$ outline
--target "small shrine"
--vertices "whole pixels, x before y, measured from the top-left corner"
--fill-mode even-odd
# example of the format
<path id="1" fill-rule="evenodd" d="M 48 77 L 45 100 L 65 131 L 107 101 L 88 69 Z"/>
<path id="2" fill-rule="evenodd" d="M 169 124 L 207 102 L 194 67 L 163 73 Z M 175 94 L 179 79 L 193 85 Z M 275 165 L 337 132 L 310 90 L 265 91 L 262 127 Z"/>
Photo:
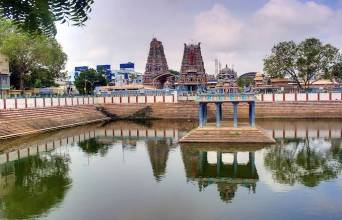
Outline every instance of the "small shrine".
<path id="1" fill-rule="evenodd" d="M 239 88 L 237 84 L 237 72 L 233 70 L 234 69 L 228 67 L 228 65 L 226 65 L 226 67 L 219 71 L 219 73 L 217 76 L 217 83 L 216 88 L 221 89 L 223 89 L 223 92 L 226 93 L 235 93 L 239 92 Z"/>

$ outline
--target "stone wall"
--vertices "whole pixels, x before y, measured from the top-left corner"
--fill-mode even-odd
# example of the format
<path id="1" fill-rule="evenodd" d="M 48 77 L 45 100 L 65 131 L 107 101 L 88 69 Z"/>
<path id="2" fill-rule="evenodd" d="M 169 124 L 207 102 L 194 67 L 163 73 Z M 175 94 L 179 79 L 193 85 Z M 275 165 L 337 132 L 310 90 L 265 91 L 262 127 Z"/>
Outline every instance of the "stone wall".
<path id="1" fill-rule="evenodd" d="M 309 102 L 298 102 L 256 102 L 256 117 L 259 118 L 342 118 L 342 101 Z M 177 103 L 162 103 L 140 104 L 105 104 L 104 107 L 107 111 L 119 118 L 149 118 L 172 119 L 198 119 L 198 104 L 192 101 L 180 101 Z M 225 119 L 232 118 L 233 110 L 232 104 L 228 103 L 223 103 L 223 118 Z M 238 108 L 239 118 L 248 118 L 248 105 L 241 103 Z M 208 119 L 215 119 L 215 108 L 214 104 L 208 104 Z"/>
<path id="2" fill-rule="evenodd" d="M 48 97 L 49 101 L 37 100 L 36 105 L 45 105 L 45 107 L 28 108 L 20 109 L 17 102 L 17 109 L 0 110 L 0 139 L 5 138 L 18 136 L 79 125 L 96 121 L 107 120 L 109 116 L 118 119 L 132 118 L 151 119 L 198 120 L 198 104 L 193 101 L 180 101 L 174 96 L 167 97 L 163 96 L 139 97 L 98 97 L 96 104 L 87 104 L 83 102 L 84 98 L 70 99 L 66 99 L 62 102 Z M 256 106 L 256 118 L 331 118 L 342 119 L 342 101 L 298 101 L 298 96 L 296 101 L 257 101 Z M 223 103 L 223 120 L 232 119 L 233 107 L 231 103 Z M 248 105 L 240 102 L 238 114 L 239 119 L 248 119 Z M 214 104 L 208 104 L 208 117 L 212 122 L 215 118 L 215 108 Z M 54 103 L 63 103 L 69 106 L 54 106 Z M 330 99 L 329 96 L 320 96 L 321 99 Z M 308 99 L 313 99 L 313 94 L 311 98 L 308 94 Z M 71 105 L 74 103 L 82 104 L 80 105 Z M 331 98 L 338 97 L 332 94 Z M 275 100 L 279 99 L 276 95 Z M 31 102 L 26 101 L 27 105 Z M 46 107 L 49 105 L 54 107 Z"/>

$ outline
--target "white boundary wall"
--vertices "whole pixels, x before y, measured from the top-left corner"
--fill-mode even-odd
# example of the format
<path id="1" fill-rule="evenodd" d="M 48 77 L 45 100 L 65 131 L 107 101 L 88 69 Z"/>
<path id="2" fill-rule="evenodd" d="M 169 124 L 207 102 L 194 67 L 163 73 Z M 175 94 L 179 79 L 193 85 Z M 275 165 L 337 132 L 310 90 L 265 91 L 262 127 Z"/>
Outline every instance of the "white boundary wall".
<path id="1" fill-rule="evenodd" d="M 342 93 L 279 93 L 275 94 L 260 94 L 256 95 L 256 99 L 259 101 L 264 102 L 296 102 L 317 101 L 342 101 Z"/>
<path id="2" fill-rule="evenodd" d="M 156 103 L 177 103 L 178 99 L 176 94 L 172 94 L 170 95 L 151 95 L 143 96 L 145 95 L 131 96 L 123 96 L 79 97 L 67 97 L 59 98 L 55 97 L 51 98 L 22 98 L 0 99 L 0 110 L 19 109 L 44 108 L 45 107 L 72 106 L 77 106 L 93 104 L 134 104 L 138 103 L 140 104 L 147 103 L 145 104 Z M 342 101 L 342 93 L 279 93 L 277 94 L 257 94 L 256 97 L 257 101 L 266 102 L 295 102 L 318 101 L 322 102 L 327 101 Z"/>
<path id="3" fill-rule="evenodd" d="M 51 97 L 43 98 L 18 98 L 0 99 L 0 110 L 21 109 L 43 108 L 48 107 L 71 106 L 77 106 L 93 104 L 132 104 L 155 103 L 177 103 L 177 94 L 171 94 L 169 95 L 151 95 L 145 96 L 141 95 L 137 96 L 112 96 L 88 97 L 57 97 L 49 98 Z"/>

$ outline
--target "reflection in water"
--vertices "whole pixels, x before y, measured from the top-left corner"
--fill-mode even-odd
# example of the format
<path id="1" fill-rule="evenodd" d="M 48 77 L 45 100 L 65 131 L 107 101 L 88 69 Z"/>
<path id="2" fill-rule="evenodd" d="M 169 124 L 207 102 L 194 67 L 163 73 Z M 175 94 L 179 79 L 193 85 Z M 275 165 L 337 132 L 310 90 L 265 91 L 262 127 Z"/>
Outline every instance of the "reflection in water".
<path id="1" fill-rule="evenodd" d="M 278 142 L 277 146 L 267 150 L 264 159 L 265 167 L 271 170 L 274 180 L 280 183 L 293 185 L 296 183 L 300 183 L 311 188 L 317 186 L 320 182 L 337 178 L 342 169 L 342 149 L 340 148 L 341 140 L 328 141 L 323 139 L 314 139 L 306 138 L 304 139 L 287 140 Z"/>
<path id="2" fill-rule="evenodd" d="M 52 208 L 62 201 L 68 189 L 70 188 L 71 180 L 68 175 L 69 169 L 69 164 L 70 160 L 67 156 L 63 156 L 52 154 L 45 154 L 28 157 L 1 165 L 1 191 L 0 198 L 1 206 L 0 217 L 11 219 L 23 219 L 37 217 L 47 213 Z"/>
<path id="3" fill-rule="evenodd" d="M 30 138 L 13 140 L 0 143 L 0 149 L 5 149 L 0 154 L 0 219 L 25 219 L 29 218 L 66 219 L 162 219 L 166 217 L 170 219 L 222 219 L 231 218 L 246 219 L 252 216 L 258 219 L 340 219 L 342 212 L 340 207 L 342 188 L 342 154 L 341 123 L 333 121 L 329 123 L 321 122 L 286 122 L 266 121 L 259 124 L 277 139 L 277 144 L 271 147 L 255 146 L 240 146 L 236 147 L 178 145 L 177 140 L 191 128 L 192 124 L 155 121 L 150 126 L 124 121 L 103 125 L 92 125 L 65 130 Z M 83 165 L 90 155 L 92 159 L 91 167 Z M 66 156 L 56 152 L 63 152 L 64 146 L 68 146 Z M 188 182 L 193 184 L 185 184 L 183 171 Z M 295 187 L 298 183 L 305 187 Z M 295 210 L 289 214 L 288 210 Z"/>
<path id="4" fill-rule="evenodd" d="M 123 140 L 122 145 L 122 149 L 125 151 L 135 151 L 137 146 L 137 142 L 136 140 L 132 140 L 128 139 L 129 140 Z"/>
<path id="5" fill-rule="evenodd" d="M 83 152 L 87 153 L 89 155 L 95 155 L 100 154 L 101 157 L 104 157 L 108 152 L 112 145 L 111 144 L 111 143 L 105 140 L 101 139 L 94 138 L 90 138 L 90 139 L 82 141 L 78 143 L 79 147 L 81 148 Z"/>
<path id="6" fill-rule="evenodd" d="M 148 140 L 146 143 L 149 156 L 151 164 L 153 170 L 153 174 L 157 182 L 161 181 L 165 174 L 168 157 L 169 151 L 172 145 L 172 142 L 168 139 L 158 139 L 156 140 Z"/>
<path id="7" fill-rule="evenodd" d="M 183 162 L 188 180 L 198 183 L 199 190 L 202 191 L 211 184 L 216 184 L 221 199 L 225 202 L 231 202 L 239 185 L 247 188 L 251 191 L 255 193 L 256 188 L 256 184 L 259 178 L 255 165 L 255 152 L 248 152 L 248 163 L 240 163 L 238 160 L 238 152 L 232 149 L 226 148 L 223 150 L 215 150 L 214 152 L 212 147 L 207 148 L 203 147 L 199 148 L 195 146 L 186 145 L 182 145 L 181 149 L 182 149 Z M 216 153 L 216 159 L 215 163 L 208 163 L 208 151 Z M 224 161 L 222 159 L 224 155 L 232 156 L 232 160 Z"/>

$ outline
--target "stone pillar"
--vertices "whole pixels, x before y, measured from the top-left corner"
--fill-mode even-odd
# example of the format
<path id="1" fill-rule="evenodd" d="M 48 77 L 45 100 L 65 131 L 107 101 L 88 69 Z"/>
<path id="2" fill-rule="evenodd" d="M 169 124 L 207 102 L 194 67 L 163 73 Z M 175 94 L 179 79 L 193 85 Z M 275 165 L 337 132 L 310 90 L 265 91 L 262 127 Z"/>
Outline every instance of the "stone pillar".
<path id="1" fill-rule="evenodd" d="M 198 167 L 198 171 L 200 175 L 202 175 L 206 165 L 207 161 L 207 152 L 202 151 L 200 152 L 199 153 Z"/>
<path id="2" fill-rule="evenodd" d="M 249 161 L 251 168 L 250 166 L 252 175 L 254 178 L 255 173 L 254 170 L 255 172 L 255 152 L 249 152 Z"/>
<path id="3" fill-rule="evenodd" d="M 222 161 L 222 152 L 217 152 L 217 159 L 216 170 L 216 174 L 218 178 L 220 176 Z"/>
<path id="4" fill-rule="evenodd" d="M 238 126 L 238 106 L 239 102 L 232 102 L 233 104 L 233 114 L 234 124 L 234 128 L 237 128 Z"/>
<path id="5" fill-rule="evenodd" d="M 222 103 L 218 102 L 219 103 L 215 103 L 216 107 L 216 126 L 217 128 L 221 127 L 222 113 Z"/>
<path id="6" fill-rule="evenodd" d="M 251 102 L 249 102 L 249 121 L 250 127 L 255 127 L 255 102 L 253 101 Z"/>
<path id="7" fill-rule="evenodd" d="M 233 177 L 236 177 L 237 173 L 238 164 L 237 157 L 237 152 L 234 152 L 233 168 Z"/>
<path id="8" fill-rule="evenodd" d="M 207 112 L 208 113 L 207 107 L 207 103 L 204 103 L 204 126 L 206 125 L 208 118 Z"/>
<path id="9" fill-rule="evenodd" d="M 203 128 L 204 124 L 204 103 L 199 103 L 199 127 L 202 128 Z"/>

